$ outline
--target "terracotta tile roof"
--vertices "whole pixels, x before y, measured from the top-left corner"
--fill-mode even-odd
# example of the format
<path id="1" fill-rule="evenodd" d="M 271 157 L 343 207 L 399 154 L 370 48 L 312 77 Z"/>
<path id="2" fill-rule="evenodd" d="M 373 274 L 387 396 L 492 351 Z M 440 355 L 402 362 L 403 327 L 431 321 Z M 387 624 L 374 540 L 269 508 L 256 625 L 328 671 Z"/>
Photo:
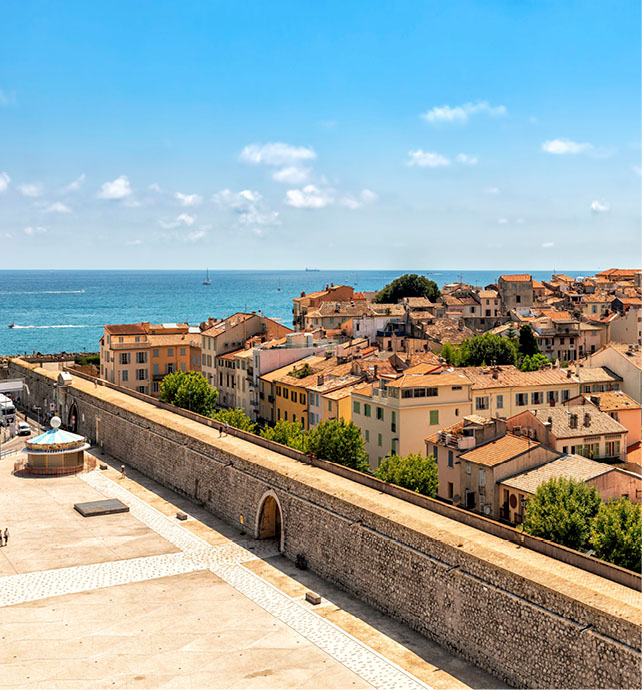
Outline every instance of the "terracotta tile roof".
<path id="1" fill-rule="evenodd" d="M 529 372 L 523 372 L 513 365 L 502 365 L 495 368 L 497 379 L 493 374 L 493 370 L 489 367 L 468 367 L 460 370 L 473 382 L 472 390 L 494 388 L 544 386 L 560 384 L 569 384 L 578 383 L 574 378 L 569 379 L 565 370 L 554 368 L 550 368 Z"/>
<path id="2" fill-rule="evenodd" d="M 610 370 L 606 367 L 577 367 L 574 374 L 577 379 L 583 384 L 591 383 L 610 382 L 622 382 L 624 379 Z"/>
<path id="3" fill-rule="evenodd" d="M 635 348 L 631 354 L 630 352 L 628 344 L 611 342 L 592 356 L 610 348 L 617 352 L 634 366 L 642 370 L 642 357 L 639 349 L 635 350 Z"/>
<path id="4" fill-rule="evenodd" d="M 540 446 L 540 444 L 524 437 L 508 433 L 501 437 L 479 446 L 460 455 L 460 459 L 489 467 L 493 467 L 510 460 L 530 450 Z"/>
<path id="5" fill-rule="evenodd" d="M 509 282 L 525 282 L 532 281 L 532 276 L 529 274 L 515 274 L 511 275 L 501 275 L 499 279 Z"/>
<path id="6" fill-rule="evenodd" d="M 410 307 L 414 308 L 429 307 L 436 305 L 428 299 L 423 297 L 407 297 L 402 300 L 406 304 Z"/>
<path id="7" fill-rule="evenodd" d="M 117 324 L 105 325 L 104 327 L 106 332 L 112 335 L 139 335 L 147 333 L 147 329 L 140 322 L 135 324 Z"/>
<path id="8" fill-rule="evenodd" d="M 203 334 L 211 337 L 215 337 L 225 332 L 228 327 L 232 327 L 247 320 L 253 316 L 252 314 L 238 312 L 229 317 L 214 324 L 210 327 L 203 331 Z"/>
<path id="9" fill-rule="evenodd" d="M 545 464 L 501 481 L 500 484 L 533 495 L 541 484 L 553 478 L 563 477 L 577 481 L 588 481 L 608 472 L 614 471 L 614 467 L 594 461 L 579 455 L 574 454 L 561 457 Z"/>
<path id="10" fill-rule="evenodd" d="M 551 419 L 551 433 L 559 439 L 597 436 L 595 435 L 627 433 L 627 429 L 607 414 L 597 409 L 588 408 L 584 405 L 571 405 L 573 406 L 553 407 L 545 409 L 529 410 L 542 424 Z M 572 415 L 577 415 L 577 427 L 573 429 L 570 425 Z M 588 414 L 589 426 L 585 426 L 585 418 Z"/>
<path id="11" fill-rule="evenodd" d="M 610 392 L 595 393 L 586 396 L 588 400 L 595 404 L 601 411 L 606 412 L 625 410 L 629 409 L 633 410 L 642 408 L 640 404 L 621 391 L 608 391 Z"/>
<path id="12" fill-rule="evenodd" d="M 491 299 L 497 299 L 498 297 L 498 293 L 494 290 L 481 290 L 478 294 L 480 298 Z"/>
<path id="13" fill-rule="evenodd" d="M 459 321 L 448 318 L 435 318 L 430 322 L 422 323 L 422 328 L 424 333 L 428 339 L 441 343 L 449 342 L 454 345 L 459 345 L 465 339 L 473 337 L 475 334 L 472 330 L 466 327 L 460 328 Z"/>
<path id="14" fill-rule="evenodd" d="M 456 385 L 469 386 L 471 382 L 463 373 L 446 372 L 430 374 L 418 373 L 413 373 L 410 369 L 405 372 L 397 379 L 387 384 L 387 388 L 407 388 L 430 387 L 451 386 Z"/>
<path id="15" fill-rule="evenodd" d="M 151 347 L 158 346 L 191 346 L 200 348 L 201 344 L 201 340 L 200 335 L 186 333 L 184 334 L 176 333 L 178 334 L 154 334 L 148 336 L 148 341 Z"/>
<path id="16" fill-rule="evenodd" d="M 372 393 L 372 384 L 365 384 L 360 386 L 355 386 L 352 392 L 356 394 L 362 395 L 367 397 L 371 397 Z"/>
<path id="17" fill-rule="evenodd" d="M 541 282 L 534 280 L 533 281 L 533 288 L 541 289 L 545 289 L 545 287 Z"/>

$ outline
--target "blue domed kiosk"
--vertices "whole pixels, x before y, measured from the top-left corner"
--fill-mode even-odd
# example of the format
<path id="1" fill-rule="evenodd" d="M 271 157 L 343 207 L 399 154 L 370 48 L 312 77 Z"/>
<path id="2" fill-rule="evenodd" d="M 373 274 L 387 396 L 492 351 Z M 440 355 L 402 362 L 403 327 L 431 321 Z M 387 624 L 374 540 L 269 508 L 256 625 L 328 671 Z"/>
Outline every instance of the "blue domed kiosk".
<path id="1" fill-rule="evenodd" d="M 51 429 L 27 441 L 24 450 L 28 458 L 25 470 L 28 474 L 45 476 L 77 473 L 84 468 L 84 451 L 90 447 L 84 436 L 59 429 L 61 422 L 60 417 L 53 417 L 50 422 Z"/>

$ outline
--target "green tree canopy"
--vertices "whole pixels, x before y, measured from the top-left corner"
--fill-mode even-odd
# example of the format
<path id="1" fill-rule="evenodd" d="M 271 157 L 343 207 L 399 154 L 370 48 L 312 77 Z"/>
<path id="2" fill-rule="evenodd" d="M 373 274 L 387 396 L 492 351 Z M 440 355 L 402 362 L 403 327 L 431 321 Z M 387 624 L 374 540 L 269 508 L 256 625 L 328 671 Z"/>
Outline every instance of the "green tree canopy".
<path id="1" fill-rule="evenodd" d="M 405 297 L 424 297 L 434 302 L 440 297 L 440 292 L 438 286 L 435 282 L 417 274 L 407 274 L 395 279 L 379 291 L 375 301 L 378 303 L 396 303 Z"/>
<path id="2" fill-rule="evenodd" d="M 576 550 L 588 548 L 591 532 L 591 522 L 599 510 L 602 503 L 601 499 L 595 488 L 584 483 L 560 477 L 548 480 L 538 487 L 535 494 L 526 504 L 526 517 L 523 525 L 525 531 L 533 535 L 547 539 Z"/>
<path id="3" fill-rule="evenodd" d="M 549 360 L 545 356 L 540 353 L 537 353 L 529 357 L 528 355 L 524 357 L 520 365 L 521 371 L 537 371 L 542 365 L 549 364 Z"/>
<path id="4" fill-rule="evenodd" d="M 441 356 L 448 364 L 452 364 L 454 361 L 454 351 L 452 345 L 447 341 L 443 346 L 441 350 Z"/>
<path id="5" fill-rule="evenodd" d="M 242 408 L 235 408 L 233 409 L 222 409 L 217 411 L 212 414 L 212 418 L 233 427 L 252 433 L 255 431 L 256 425 L 247 415 Z"/>
<path id="6" fill-rule="evenodd" d="M 208 417 L 213 413 L 218 397 L 218 391 L 210 386 L 206 379 L 201 373 L 192 371 L 177 371 L 164 377 L 160 386 L 160 400 Z"/>
<path id="7" fill-rule="evenodd" d="M 514 342 L 509 339 L 493 333 L 484 333 L 463 341 L 460 347 L 455 350 L 453 359 L 456 366 L 471 366 L 517 364 L 517 348 Z"/>
<path id="8" fill-rule="evenodd" d="M 308 362 L 305 362 L 303 366 L 297 369 L 296 367 L 292 369 L 289 373 L 289 375 L 295 378 L 300 379 L 305 378 L 313 374 L 313 371 Z"/>
<path id="9" fill-rule="evenodd" d="M 534 333 L 531 326 L 528 323 L 521 326 L 519 333 L 519 351 L 522 357 L 531 356 L 541 353 Z"/>
<path id="10" fill-rule="evenodd" d="M 360 430 L 352 421 L 347 422 L 343 419 L 338 420 L 322 421 L 314 428 L 308 432 L 308 439 L 307 448 L 318 457 L 333 462 L 364 472 L 369 470 L 368 460 Z"/>
<path id="11" fill-rule="evenodd" d="M 266 427 L 260 431 L 260 436 L 265 438 L 301 451 L 306 453 L 306 437 L 301 423 L 297 421 L 295 422 L 279 420 L 274 427 Z"/>
<path id="12" fill-rule="evenodd" d="M 597 557 L 639 573 L 642 568 L 641 506 L 625 498 L 602 504 L 592 524 L 590 542 L 595 551 Z"/>
<path id="13" fill-rule="evenodd" d="M 405 457 L 401 457 L 395 454 L 386 457 L 374 474 L 380 479 L 430 497 L 436 497 L 438 485 L 438 469 L 434 456 L 425 457 L 416 453 L 412 453 Z"/>

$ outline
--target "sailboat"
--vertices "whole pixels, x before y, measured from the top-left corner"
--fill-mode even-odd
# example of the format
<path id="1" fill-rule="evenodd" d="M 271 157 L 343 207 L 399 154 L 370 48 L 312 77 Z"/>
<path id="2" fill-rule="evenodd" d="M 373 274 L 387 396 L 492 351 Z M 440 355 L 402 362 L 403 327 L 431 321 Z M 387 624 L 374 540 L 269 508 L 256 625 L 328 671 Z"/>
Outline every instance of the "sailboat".
<path id="1" fill-rule="evenodd" d="M 202 284 L 205 285 L 211 285 L 211 280 L 209 277 L 209 269 L 207 269 L 206 272 L 206 278 L 203 282 Z"/>

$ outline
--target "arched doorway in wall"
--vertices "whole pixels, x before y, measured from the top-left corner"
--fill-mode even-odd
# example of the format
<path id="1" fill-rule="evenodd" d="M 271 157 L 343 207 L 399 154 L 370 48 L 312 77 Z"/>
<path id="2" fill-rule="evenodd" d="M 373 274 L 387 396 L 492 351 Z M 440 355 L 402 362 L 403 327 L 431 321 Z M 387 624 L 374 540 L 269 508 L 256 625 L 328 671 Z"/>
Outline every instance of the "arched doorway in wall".
<path id="1" fill-rule="evenodd" d="M 77 433 L 78 421 L 78 412 L 77 407 L 75 401 L 70 407 L 68 415 L 68 420 L 67 425 L 69 430 L 74 433 Z"/>
<path id="2" fill-rule="evenodd" d="M 281 508 L 279 501 L 274 492 L 268 491 L 262 498 L 258 514 L 256 533 L 257 539 L 274 539 L 279 544 L 279 548 L 282 549 L 283 537 L 283 524 Z"/>

